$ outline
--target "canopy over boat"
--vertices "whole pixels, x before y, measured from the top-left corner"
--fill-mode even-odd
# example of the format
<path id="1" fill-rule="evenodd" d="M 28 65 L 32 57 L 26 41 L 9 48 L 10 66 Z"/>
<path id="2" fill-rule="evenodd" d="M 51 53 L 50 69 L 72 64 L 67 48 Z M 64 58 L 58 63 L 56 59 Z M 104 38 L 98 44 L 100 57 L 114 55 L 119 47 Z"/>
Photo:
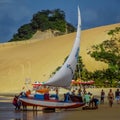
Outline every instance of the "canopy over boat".
<path id="1" fill-rule="evenodd" d="M 87 81 L 79 80 L 72 80 L 71 83 L 73 85 L 81 85 L 79 84 L 84 85 L 93 85 L 95 82 L 92 80 Z"/>
<path id="2" fill-rule="evenodd" d="M 73 77 L 76 67 L 79 54 L 80 47 L 80 43 L 81 27 L 81 21 L 80 10 L 78 6 L 78 23 L 76 36 L 74 44 L 71 52 L 68 58 L 64 64 L 63 65 L 57 73 L 56 71 L 56 74 L 43 84 L 45 85 L 57 87 L 69 88 L 71 83 L 71 81 Z"/>

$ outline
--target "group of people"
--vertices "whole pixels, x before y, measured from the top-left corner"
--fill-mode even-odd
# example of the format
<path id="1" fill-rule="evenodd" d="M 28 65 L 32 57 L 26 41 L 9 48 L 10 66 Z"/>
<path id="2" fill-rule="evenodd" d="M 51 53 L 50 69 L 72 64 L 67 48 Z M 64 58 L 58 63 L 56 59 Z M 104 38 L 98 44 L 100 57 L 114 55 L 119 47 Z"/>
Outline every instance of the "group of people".
<path id="1" fill-rule="evenodd" d="M 97 110 L 99 102 L 99 101 L 100 100 L 91 93 L 89 91 L 88 93 L 86 92 L 83 97 L 84 99 L 84 100 L 86 107 L 92 108 L 96 108 Z"/>
<path id="2" fill-rule="evenodd" d="M 91 93 L 86 91 L 85 87 L 83 90 L 80 88 L 78 89 L 75 90 L 74 88 L 73 92 L 72 90 L 70 94 L 80 96 L 84 102 L 86 107 L 93 108 L 98 108 L 99 100 L 98 98 Z M 105 90 L 102 89 L 100 95 L 100 103 L 103 104 L 104 104 L 105 100 L 106 97 L 108 98 L 108 102 L 110 107 L 112 107 L 114 99 L 115 99 L 118 104 L 120 103 L 120 90 L 117 88 L 114 94 L 111 88 L 106 96 Z M 20 96 L 23 95 L 24 91 L 23 93 L 19 95 L 14 97 L 13 102 L 14 107 L 15 105 L 15 110 L 20 110 L 20 106 L 22 105 L 19 99 Z M 55 90 L 57 98 L 55 99 L 59 99 L 58 94 L 58 89 Z M 25 95 L 26 95 L 26 96 L 30 94 L 30 91 L 27 91 Z M 76 95 L 76 90 L 77 90 L 77 94 Z"/>
<path id="3" fill-rule="evenodd" d="M 118 88 L 117 89 L 114 94 L 112 90 L 113 89 L 110 89 L 107 96 L 109 103 L 110 107 L 112 107 L 114 99 L 115 99 L 118 104 L 120 103 L 120 92 Z M 104 103 L 105 95 L 105 93 L 103 89 L 101 91 L 101 99 L 100 100 L 102 105 Z"/>
<path id="4" fill-rule="evenodd" d="M 99 99 L 96 97 L 91 93 L 86 91 L 85 87 L 83 90 L 83 91 L 80 89 L 78 89 L 78 93 L 76 95 L 81 96 L 85 104 L 85 107 L 90 108 L 96 108 L 97 110 L 98 107 Z M 72 95 L 75 95 L 75 91 L 74 89 L 72 92 Z"/>
<path id="5" fill-rule="evenodd" d="M 78 93 L 76 95 L 82 96 L 84 103 L 85 101 L 85 106 L 91 107 L 94 108 L 98 108 L 98 105 L 99 103 L 104 104 L 104 103 L 106 96 L 110 107 L 112 107 L 114 99 L 115 99 L 117 104 L 119 104 L 120 102 L 120 90 L 117 88 L 115 92 L 115 94 L 112 90 L 111 88 L 107 94 L 106 94 L 104 90 L 102 88 L 100 95 L 100 99 L 99 99 L 91 93 L 90 92 L 86 92 L 86 91 L 84 88 L 83 91 L 80 89 L 78 89 Z M 73 90 L 72 93 L 74 96 L 76 91 L 74 90 Z"/>

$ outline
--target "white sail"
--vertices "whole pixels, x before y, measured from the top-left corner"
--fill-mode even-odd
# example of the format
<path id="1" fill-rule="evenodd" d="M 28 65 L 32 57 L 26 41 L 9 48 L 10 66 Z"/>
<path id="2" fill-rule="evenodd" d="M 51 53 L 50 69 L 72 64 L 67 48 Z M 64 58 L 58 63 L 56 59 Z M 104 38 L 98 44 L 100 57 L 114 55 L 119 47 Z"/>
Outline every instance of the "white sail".
<path id="1" fill-rule="evenodd" d="M 61 68 L 60 69 L 60 70 L 56 72 L 56 74 L 47 81 L 46 80 L 45 85 L 58 87 L 62 87 L 67 88 L 69 87 L 75 71 L 77 63 L 77 61 L 79 54 L 80 46 L 80 42 L 81 26 L 81 21 L 80 10 L 78 6 L 78 23 L 76 37 L 72 50 L 68 58 Z"/>

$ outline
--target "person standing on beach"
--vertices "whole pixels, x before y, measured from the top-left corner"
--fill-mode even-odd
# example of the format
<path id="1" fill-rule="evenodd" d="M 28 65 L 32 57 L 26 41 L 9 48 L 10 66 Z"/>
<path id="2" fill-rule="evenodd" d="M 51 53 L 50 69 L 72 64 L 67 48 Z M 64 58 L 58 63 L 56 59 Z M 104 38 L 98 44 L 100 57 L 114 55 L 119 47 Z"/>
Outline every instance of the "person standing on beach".
<path id="1" fill-rule="evenodd" d="M 87 91 L 84 96 L 84 99 L 86 107 L 88 107 L 90 104 L 91 97 L 89 93 L 88 95 Z"/>
<path id="2" fill-rule="evenodd" d="M 82 90 L 80 89 L 78 89 L 78 96 L 82 96 Z"/>
<path id="3" fill-rule="evenodd" d="M 56 93 L 56 98 L 58 101 L 59 97 L 59 92 L 58 88 L 55 89 Z"/>
<path id="4" fill-rule="evenodd" d="M 115 98 L 118 104 L 120 103 L 120 92 L 118 88 L 115 92 Z"/>
<path id="5" fill-rule="evenodd" d="M 12 102 L 15 107 L 15 110 L 20 110 L 21 103 L 19 99 L 19 96 L 16 96 L 16 94 Z"/>
<path id="6" fill-rule="evenodd" d="M 112 107 L 114 98 L 114 95 L 111 88 L 108 93 L 108 99 L 110 107 Z"/>
<path id="7" fill-rule="evenodd" d="M 105 93 L 103 89 L 102 88 L 101 94 L 101 98 L 100 103 L 103 104 L 104 104 Z"/>

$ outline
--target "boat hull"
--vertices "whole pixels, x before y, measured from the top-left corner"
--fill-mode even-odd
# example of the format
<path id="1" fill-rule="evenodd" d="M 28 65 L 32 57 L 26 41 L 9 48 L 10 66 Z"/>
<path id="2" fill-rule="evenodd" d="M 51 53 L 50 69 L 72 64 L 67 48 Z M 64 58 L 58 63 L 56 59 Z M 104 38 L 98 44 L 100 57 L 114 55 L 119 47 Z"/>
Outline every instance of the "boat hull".
<path id="1" fill-rule="evenodd" d="M 51 108 L 57 108 L 64 109 L 67 108 L 65 109 L 70 108 L 76 108 L 80 107 L 84 105 L 84 103 L 80 102 L 68 102 L 53 100 L 40 100 L 28 98 L 20 98 L 20 102 L 21 101 L 23 105 L 28 106 L 37 106 Z"/>

